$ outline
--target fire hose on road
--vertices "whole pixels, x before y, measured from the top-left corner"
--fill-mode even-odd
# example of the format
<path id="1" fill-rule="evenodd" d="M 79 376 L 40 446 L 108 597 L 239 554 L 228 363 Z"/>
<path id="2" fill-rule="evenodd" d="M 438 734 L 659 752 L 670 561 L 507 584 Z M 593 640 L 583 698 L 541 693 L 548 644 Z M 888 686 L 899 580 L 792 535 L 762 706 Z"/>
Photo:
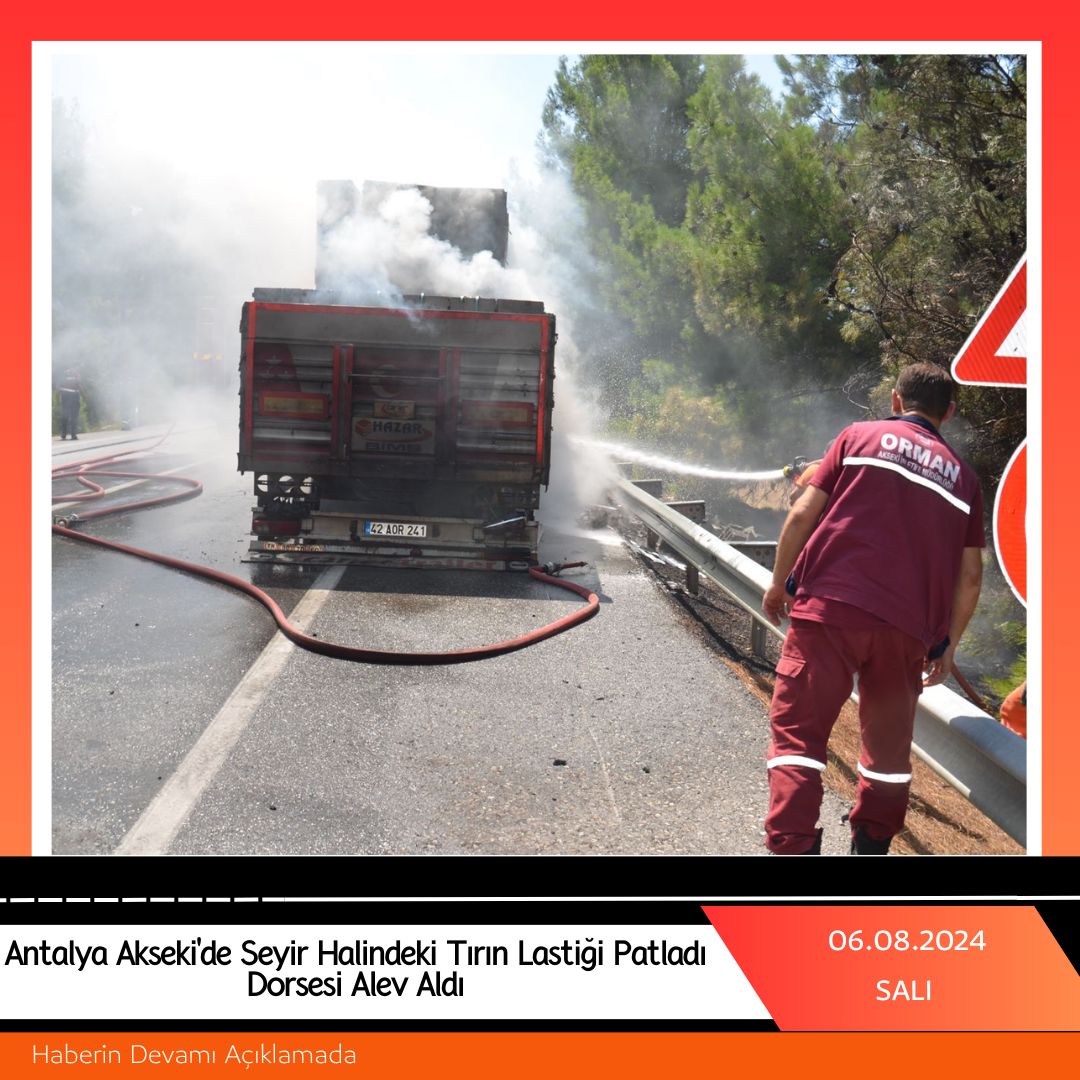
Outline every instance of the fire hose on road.
<path id="1" fill-rule="evenodd" d="M 536 580 L 568 590 L 586 600 L 586 606 L 562 618 L 515 638 L 479 647 L 441 652 L 395 652 L 340 645 L 308 635 L 292 624 L 275 600 L 266 592 L 240 577 L 209 567 L 86 534 L 72 528 L 73 524 L 133 510 L 165 505 L 196 497 L 202 492 L 202 483 L 192 479 L 173 475 L 112 470 L 110 466 L 119 459 L 155 449 L 167 437 L 167 433 L 151 446 L 55 468 L 52 473 L 53 480 L 74 479 L 87 491 L 72 495 L 54 496 L 54 502 L 81 503 L 103 497 L 107 491 L 90 477 L 122 477 L 178 483 L 185 489 L 179 492 L 58 518 L 52 525 L 54 534 L 150 561 L 242 591 L 266 607 L 283 634 L 301 648 L 336 659 L 384 665 L 444 665 L 471 662 L 519 650 L 551 637 L 593 617 L 600 610 L 597 594 L 578 584 L 555 576 L 563 570 L 586 565 L 576 562 L 529 567 L 529 573 Z"/>

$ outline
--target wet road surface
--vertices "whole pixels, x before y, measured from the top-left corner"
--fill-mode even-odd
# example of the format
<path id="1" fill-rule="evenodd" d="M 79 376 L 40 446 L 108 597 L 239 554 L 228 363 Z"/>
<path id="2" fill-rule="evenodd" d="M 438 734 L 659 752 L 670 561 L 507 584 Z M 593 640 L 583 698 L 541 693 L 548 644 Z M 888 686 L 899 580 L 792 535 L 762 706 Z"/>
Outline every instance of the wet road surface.
<path id="1" fill-rule="evenodd" d="M 600 615 L 583 625 L 518 653 L 451 667 L 380 667 L 334 661 L 296 648 L 279 636 L 266 610 L 240 593 L 161 567 L 57 538 L 53 543 L 53 845 L 56 853 L 293 854 L 580 854 L 762 854 L 767 728 L 766 712 L 614 533 L 546 523 L 541 560 L 588 560 L 587 568 L 566 573 L 602 596 Z M 456 649 L 511 638 L 567 614 L 581 603 L 575 596 L 522 575 L 349 567 L 328 590 L 321 569 L 258 569 L 285 610 L 298 609 L 310 632 L 339 643 L 402 650 Z M 250 479 L 230 471 L 234 458 L 197 437 L 177 438 L 155 456 L 153 467 L 200 478 L 206 489 L 198 500 L 87 524 L 87 531 L 249 577 L 257 568 L 238 562 L 249 541 Z M 843 808 L 828 794 L 823 821 L 837 821 Z M 825 835 L 839 846 L 841 828 Z"/>

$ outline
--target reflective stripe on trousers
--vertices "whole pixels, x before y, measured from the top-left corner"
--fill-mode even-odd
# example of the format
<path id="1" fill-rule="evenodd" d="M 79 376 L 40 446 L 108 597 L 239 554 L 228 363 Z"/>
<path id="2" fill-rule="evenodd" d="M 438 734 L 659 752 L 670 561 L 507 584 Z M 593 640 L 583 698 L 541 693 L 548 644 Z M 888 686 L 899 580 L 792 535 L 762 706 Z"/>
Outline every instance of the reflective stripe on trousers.
<path id="1" fill-rule="evenodd" d="M 893 836 L 904 826 L 911 771 L 910 750 L 914 718 L 925 660 L 925 647 L 917 640 L 887 625 L 866 629 L 839 628 L 799 618 L 792 618 L 778 666 L 770 716 L 772 737 L 768 753 L 770 802 L 766 823 L 766 845 L 774 852 L 793 855 L 809 848 L 813 842 L 822 799 L 822 763 L 827 761 L 827 743 L 839 712 L 852 692 L 855 673 L 859 678 L 859 713 L 862 747 L 855 807 L 850 816 L 852 827 L 859 825 L 878 840 Z"/>

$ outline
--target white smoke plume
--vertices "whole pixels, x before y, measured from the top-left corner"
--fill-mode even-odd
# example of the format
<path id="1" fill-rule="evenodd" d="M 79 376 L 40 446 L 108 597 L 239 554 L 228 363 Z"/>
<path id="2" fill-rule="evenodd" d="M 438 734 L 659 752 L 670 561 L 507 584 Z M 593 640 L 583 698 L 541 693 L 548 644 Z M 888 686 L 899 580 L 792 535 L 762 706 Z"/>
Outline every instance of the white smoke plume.
<path id="1" fill-rule="evenodd" d="M 540 517 L 547 523 L 569 528 L 582 508 L 600 501 L 614 474 L 609 457 L 586 438 L 603 425 L 598 406 L 586 388 L 582 368 L 584 352 L 575 339 L 575 325 L 591 306 L 583 281 L 589 260 L 580 239 L 585 234 L 581 211 L 564 178 L 548 172 L 537 182 L 523 181 L 511 195 L 511 233 L 507 267 L 500 264 L 489 250 L 466 256 L 452 244 L 432 234 L 433 204 L 416 188 L 400 188 L 336 224 L 327 234 L 320 256 L 325 274 L 354 303 L 397 304 L 408 293 L 541 301 L 557 318 L 556 376 L 550 488 L 542 500 Z"/>
<path id="2" fill-rule="evenodd" d="M 54 100 L 52 199 L 52 363 L 54 382 L 71 369 L 79 374 L 91 422 L 157 426 L 175 421 L 209 423 L 220 429 L 220 451 L 225 461 L 235 454 L 237 369 L 240 352 L 238 327 L 241 304 L 263 275 L 293 283 L 310 275 L 313 191 L 288 192 L 296 212 L 282 214 L 284 192 L 230 180 L 191 176 L 164 159 L 140 155 L 137 144 L 124 141 L 93 117 L 84 117 L 77 102 Z"/>
<path id="3" fill-rule="evenodd" d="M 310 288 L 315 284 L 316 180 L 295 166 L 319 148 L 303 130 L 289 145 L 254 141 L 245 128 L 222 123 L 238 103 L 223 99 L 217 112 L 210 91 L 187 103 L 175 102 L 172 117 L 185 141 L 172 148 L 144 136 L 161 132 L 161 114 L 149 107 L 167 81 L 148 55 L 140 70 L 148 83 L 144 110 L 135 84 L 122 95 L 126 126 L 93 99 L 53 98 L 53 385 L 74 367 L 99 421 L 157 425 L 187 419 L 218 427 L 222 460 L 235 460 L 239 309 L 255 287 Z M 373 303 L 392 304 L 407 292 L 538 300 L 557 317 L 556 379 L 551 486 L 543 496 L 542 515 L 549 520 L 600 498 L 605 458 L 567 443 L 567 434 L 589 435 L 603 424 L 582 389 L 591 349 L 576 331 L 592 310 L 583 216 L 563 177 L 529 174 L 498 181 L 508 189 L 511 233 L 506 267 L 486 251 L 468 256 L 430 232 L 432 206 L 416 188 L 396 191 L 372 214 L 356 218 L 332 238 L 329 256 L 349 271 L 351 284 Z M 369 142 L 351 177 L 423 181 L 430 177 L 387 174 L 383 149 Z M 223 68 L 213 68 L 208 85 L 226 85 Z M 364 102 L 366 111 L 385 111 L 385 103 Z"/>
<path id="4" fill-rule="evenodd" d="M 426 293 L 439 295 L 531 298 L 521 291 L 529 288 L 525 274 L 502 267 L 488 251 L 467 258 L 451 244 L 431 232 L 432 203 L 415 188 L 404 188 L 391 192 L 368 213 L 355 213 L 340 223 L 328 234 L 322 253 L 330 278 L 345 283 L 349 297 L 361 301 L 399 302 L 404 294 Z"/>

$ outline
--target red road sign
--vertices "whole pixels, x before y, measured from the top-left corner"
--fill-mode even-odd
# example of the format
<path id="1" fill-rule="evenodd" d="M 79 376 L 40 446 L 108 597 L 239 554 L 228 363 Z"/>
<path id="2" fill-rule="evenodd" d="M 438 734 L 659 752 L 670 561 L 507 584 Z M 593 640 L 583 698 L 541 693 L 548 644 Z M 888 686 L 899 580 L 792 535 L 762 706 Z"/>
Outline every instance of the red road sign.
<path id="1" fill-rule="evenodd" d="M 954 379 L 960 383 L 977 385 L 1026 386 L 1026 253 L 1021 259 L 954 359 L 951 368 Z"/>
<path id="2" fill-rule="evenodd" d="M 1007 465 L 998 489 L 994 509 L 994 543 L 999 563 L 1010 586 L 1020 601 L 1026 606 L 1026 439 L 1017 449 Z"/>

